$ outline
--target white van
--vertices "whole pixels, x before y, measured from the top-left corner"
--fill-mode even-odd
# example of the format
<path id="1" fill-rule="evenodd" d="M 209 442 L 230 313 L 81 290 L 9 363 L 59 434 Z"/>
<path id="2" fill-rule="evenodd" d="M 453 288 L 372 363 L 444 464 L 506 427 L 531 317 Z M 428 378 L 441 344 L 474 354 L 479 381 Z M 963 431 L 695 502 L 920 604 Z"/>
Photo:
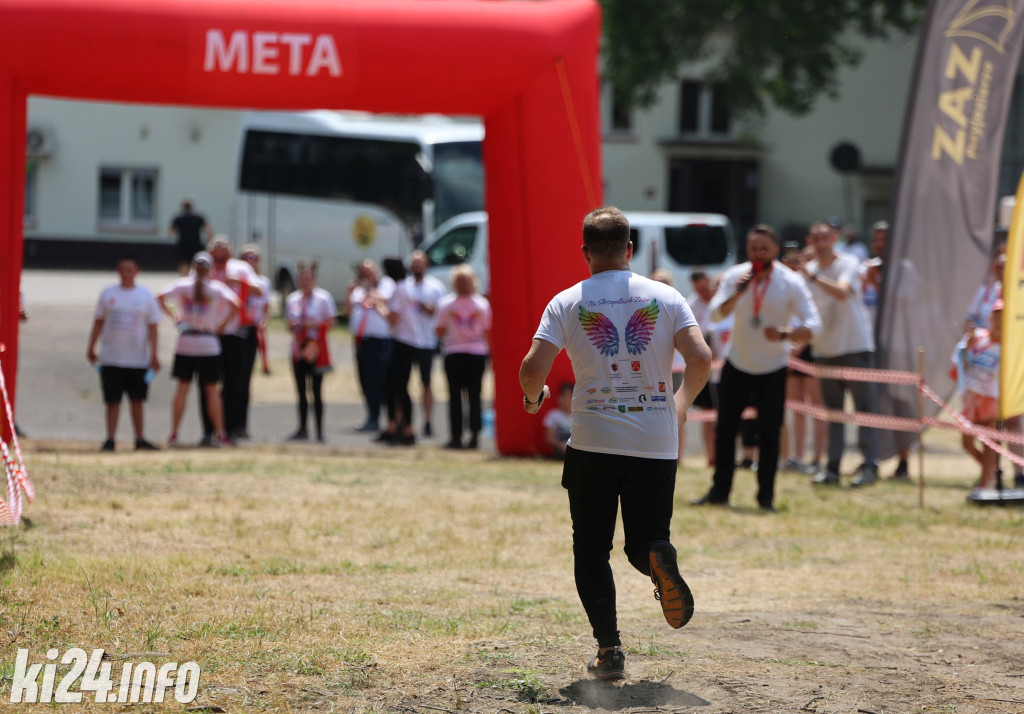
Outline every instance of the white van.
<path id="1" fill-rule="evenodd" d="M 650 275 L 656 268 L 666 268 L 671 274 L 676 288 L 686 296 L 691 292 L 690 274 L 697 269 L 703 270 L 713 279 L 735 263 L 732 229 L 729 219 L 719 214 L 638 212 L 624 212 L 630 223 L 634 250 L 631 267 L 637 274 Z M 430 262 L 429 272 L 448 284 L 448 275 L 453 265 L 468 263 L 480 277 L 482 294 L 489 292 L 487 212 L 473 212 L 455 216 L 440 226 L 431 242 L 423 248 Z"/>

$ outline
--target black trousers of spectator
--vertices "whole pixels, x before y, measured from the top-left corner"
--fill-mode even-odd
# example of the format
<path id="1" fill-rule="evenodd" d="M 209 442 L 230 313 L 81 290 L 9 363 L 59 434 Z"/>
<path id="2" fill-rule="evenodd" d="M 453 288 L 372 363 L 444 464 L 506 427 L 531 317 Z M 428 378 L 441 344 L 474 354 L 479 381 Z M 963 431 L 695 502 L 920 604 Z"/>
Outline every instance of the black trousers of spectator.
<path id="1" fill-rule="evenodd" d="M 238 434 L 248 434 L 248 417 L 251 387 L 251 380 L 256 360 L 258 349 L 258 344 L 255 325 L 243 328 L 242 345 L 242 364 L 239 385 L 241 392 L 238 418 L 239 422 L 237 429 Z"/>
<path id="2" fill-rule="evenodd" d="M 482 407 L 481 396 L 483 376 L 487 361 L 487 356 L 464 353 L 452 353 L 445 356 L 444 366 L 449 388 L 449 413 L 450 435 L 453 441 L 461 442 L 461 436 L 465 426 L 463 406 L 463 394 L 465 393 L 469 408 L 469 430 L 474 437 L 482 430 Z"/>
<path id="3" fill-rule="evenodd" d="M 393 340 L 392 354 L 387 367 L 385 382 L 386 400 L 389 418 L 394 421 L 400 426 L 412 424 L 412 404 L 408 389 L 409 381 L 413 364 L 418 362 L 419 354 L 419 349 L 414 346 L 397 340 Z"/>
<path id="4" fill-rule="evenodd" d="M 739 370 L 726 359 L 718 388 L 719 410 L 716 435 L 716 465 L 711 489 L 708 495 L 710 502 L 728 502 L 735 469 L 735 444 L 742 411 L 750 404 L 758 409 L 757 427 L 759 448 L 758 487 L 757 501 L 761 507 L 772 507 L 774 497 L 774 484 L 778 464 L 780 435 L 784 414 L 785 390 L 787 372 L 786 368 L 765 374 L 752 374 Z"/>
<path id="5" fill-rule="evenodd" d="M 300 359 L 293 362 L 293 372 L 297 388 L 298 402 L 298 422 L 299 432 L 306 433 L 307 429 L 309 405 L 309 396 L 312 395 L 314 416 L 316 427 L 316 434 L 318 438 L 323 438 L 323 421 L 324 407 L 322 397 L 322 387 L 323 373 L 318 371 L 314 364 Z"/>
<path id="6" fill-rule="evenodd" d="M 355 354 L 359 379 L 367 410 L 367 423 L 377 425 L 379 421 L 381 407 L 385 400 L 385 378 L 392 351 L 393 344 L 390 338 L 363 337 L 355 347 Z"/>
<path id="7" fill-rule="evenodd" d="M 612 547 L 618 509 L 621 502 L 625 539 L 624 550 L 631 565 L 645 576 L 650 577 L 649 552 L 654 543 L 669 542 L 677 464 L 675 459 L 651 459 L 578 450 L 570 446 L 566 450 L 561 484 L 567 489 L 573 530 L 574 575 L 578 593 L 600 647 L 621 646 L 617 624 L 615 583 L 609 560 Z"/>
<path id="8" fill-rule="evenodd" d="M 221 392 L 225 431 L 230 435 L 237 433 L 242 422 L 242 400 L 243 372 L 245 363 L 244 352 L 244 338 L 236 335 L 220 335 Z M 200 390 L 200 404 L 204 436 L 208 437 L 213 435 L 213 426 L 208 414 L 204 392 Z"/>

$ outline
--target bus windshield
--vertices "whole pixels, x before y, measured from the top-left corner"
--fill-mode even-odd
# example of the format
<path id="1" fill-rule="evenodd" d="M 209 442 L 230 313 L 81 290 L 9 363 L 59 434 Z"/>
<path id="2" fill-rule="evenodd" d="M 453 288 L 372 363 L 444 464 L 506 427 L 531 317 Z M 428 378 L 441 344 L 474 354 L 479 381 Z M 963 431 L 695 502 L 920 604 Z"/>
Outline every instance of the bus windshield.
<path id="1" fill-rule="evenodd" d="M 433 145 L 433 184 L 435 225 L 439 225 L 456 215 L 464 213 L 483 210 L 484 204 L 484 175 L 480 142 L 465 141 L 457 142 L 437 143 Z"/>

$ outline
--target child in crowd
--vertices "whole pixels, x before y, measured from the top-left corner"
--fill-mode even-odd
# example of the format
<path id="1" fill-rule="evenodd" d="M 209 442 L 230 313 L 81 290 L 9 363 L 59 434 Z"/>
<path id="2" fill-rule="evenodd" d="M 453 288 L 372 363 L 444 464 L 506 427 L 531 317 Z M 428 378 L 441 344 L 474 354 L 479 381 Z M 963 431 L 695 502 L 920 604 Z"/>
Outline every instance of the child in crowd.
<path id="1" fill-rule="evenodd" d="M 992 308 L 989 329 L 978 329 L 969 321 L 965 337 L 958 345 L 954 357 L 957 367 L 958 381 L 962 387 L 963 415 L 974 424 L 986 427 L 994 427 L 998 414 L 999 376 L 1001 349 L 1001 322 L 1003 303 L 1001 299 L 995 302 Z M 982 473 L 977 488 L 982 490 L 996 488 L 997 453 L 987 446 L 980 448 L 971 435 L 964 434 L 961 439 L 964 450 L 981 465 Z"/>
<path id="2" fill-rule="evenodd" d="M 570 437 L 572 422 L 572 400 L 574 387 L 573 383 L 566 382 L 560 386 L 557 398 L 556 408 L 549 411 L 543 422 L 546 432 L 546 439 L 548 444 L 552 449 L 552 456 L 564 459 L 567 443 Z"/>

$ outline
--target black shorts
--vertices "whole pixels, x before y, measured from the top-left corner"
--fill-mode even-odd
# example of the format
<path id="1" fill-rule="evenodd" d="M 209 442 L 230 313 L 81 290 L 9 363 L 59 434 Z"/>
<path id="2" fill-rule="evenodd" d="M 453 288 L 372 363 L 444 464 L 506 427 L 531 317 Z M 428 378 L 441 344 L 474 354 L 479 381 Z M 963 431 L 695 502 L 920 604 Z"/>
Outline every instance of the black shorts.
<path id="1" fill-rule="evenodd" d="M 715 385 L 708 381 L 703 388 L 694 399 L 693 405 L 700 408 L 710 410 L 717 408 L 717 396 L 715 392 Z"/>
<path id="2" fill-rule="evenodd" d="M 178 380 L 190 382 L 194 374 L 198 374 L 198 380 L 200 384 L 216 383 L 220 378 L 220 356 L 191 356 L 175 354 L 172 376 Z"/>
<path id="3" fill-rule="evenodd" d="M 813 355 L 811 345 L 809 343 L 795 356 L 799 359 L 811 363 L 815 362 Z M 804 372 L 788 368 L 788 376 L 792 377 L 803 378 L 811 376 Z"/>
<path id="4" fill-rule="evenodd" d="M 426 386 L 430 386 L 433 360 L 436 350 L 429 348 L 423 348 L 418 351 L 416 360 L 419 370 L 422 385 Z"/>
<path id="5" fill-rule="evenodd" d="M 125 393 L 131 401 L 144 401 L 148 394 L 148 385 L 145 380 L 146 368 L 129 368 L 103 365 L 100 374 L 101 383 L 105 404 L 118 404 Z"/>

